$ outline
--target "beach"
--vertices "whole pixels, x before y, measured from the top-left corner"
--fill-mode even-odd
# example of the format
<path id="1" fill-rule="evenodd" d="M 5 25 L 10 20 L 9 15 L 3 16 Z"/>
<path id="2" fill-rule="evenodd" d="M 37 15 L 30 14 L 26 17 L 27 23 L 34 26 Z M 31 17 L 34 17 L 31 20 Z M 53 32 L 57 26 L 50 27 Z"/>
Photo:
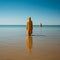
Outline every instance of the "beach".
<path id="1" fill-rule="evenodd" d="M 13 26 L 14 25 L 8 26 L 3 26 L 5 25 L 1 26 L 0 27 L 0 60 L 60 60 L 60 26 L 56 25 L 55 26 L 51 25 L 52 26 L 49 25 L 48 27 L 48 25 L 41 27 L 38 25 L 34 26 L 33 29 L 33 34 L 30 36 L 26 35 L 26 26 L 21 25 L 15 26 L 17 25 Z"/>

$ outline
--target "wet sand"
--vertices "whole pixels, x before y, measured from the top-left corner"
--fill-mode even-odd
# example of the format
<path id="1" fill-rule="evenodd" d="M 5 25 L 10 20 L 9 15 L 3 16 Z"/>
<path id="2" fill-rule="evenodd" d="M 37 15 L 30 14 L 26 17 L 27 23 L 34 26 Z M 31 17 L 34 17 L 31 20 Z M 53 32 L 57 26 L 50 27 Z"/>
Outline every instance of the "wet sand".
<path id="1" fill-rule="evenodd" d="M 33 35 L 31 36 L 27 36 L 25 31 L 25 27 L 21 28 L 23 27 L 17 27 L 11 28 L 13 27 L 7 28 L 9 27 L 2 27 L 4 28 L 0 27 L 0 60 L 60 60 L 60 34 L 59 30 L 60 32 L 60 27 L 56 29 L 55 27 L 51 28 L 53 27 L 47 27 L 45 28 L 44 26 L 41 30 L 39 27 L 35 27 L 34 30 Z"/>

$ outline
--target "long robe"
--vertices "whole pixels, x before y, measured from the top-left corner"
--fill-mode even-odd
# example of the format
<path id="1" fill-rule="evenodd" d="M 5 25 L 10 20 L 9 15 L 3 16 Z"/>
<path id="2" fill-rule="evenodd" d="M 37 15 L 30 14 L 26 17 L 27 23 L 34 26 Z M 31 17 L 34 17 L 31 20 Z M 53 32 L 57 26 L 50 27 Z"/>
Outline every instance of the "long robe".
<path id="1" fill-rule="evenodd" d="M 32 34 L 33 26 L 33 24 L 31 20 L 30 19 L 27 23 L 26 30 L 27 34 L 30 35 Z"/>

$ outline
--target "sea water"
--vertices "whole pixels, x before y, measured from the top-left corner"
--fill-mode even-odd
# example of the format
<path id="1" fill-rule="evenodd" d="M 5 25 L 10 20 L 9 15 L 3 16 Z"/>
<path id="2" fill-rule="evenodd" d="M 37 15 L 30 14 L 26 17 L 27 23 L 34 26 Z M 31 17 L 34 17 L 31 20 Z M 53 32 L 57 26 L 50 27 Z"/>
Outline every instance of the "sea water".
<path id="1" fill-rule="evenodd" d="M 60 25 L 44 25 L 41 27 L 38 25 L 33 26 L 33 32 L 31 36 L 30 37 L 26 35 L 26 26 L 24 25 L 0 25 L 0 60 L 60 60 Z"/>

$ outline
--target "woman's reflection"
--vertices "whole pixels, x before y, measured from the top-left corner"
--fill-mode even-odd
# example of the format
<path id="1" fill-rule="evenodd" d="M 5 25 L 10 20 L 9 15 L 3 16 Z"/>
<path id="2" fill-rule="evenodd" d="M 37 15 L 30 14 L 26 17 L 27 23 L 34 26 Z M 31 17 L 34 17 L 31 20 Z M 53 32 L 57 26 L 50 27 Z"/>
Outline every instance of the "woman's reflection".
<path id="1" fill-rule="evenodd" d="M 33 39 L 32 36 L 26 36 L 26 45 L 28 52 L 29 56 L 30 55 L 33 43 Z"/>

